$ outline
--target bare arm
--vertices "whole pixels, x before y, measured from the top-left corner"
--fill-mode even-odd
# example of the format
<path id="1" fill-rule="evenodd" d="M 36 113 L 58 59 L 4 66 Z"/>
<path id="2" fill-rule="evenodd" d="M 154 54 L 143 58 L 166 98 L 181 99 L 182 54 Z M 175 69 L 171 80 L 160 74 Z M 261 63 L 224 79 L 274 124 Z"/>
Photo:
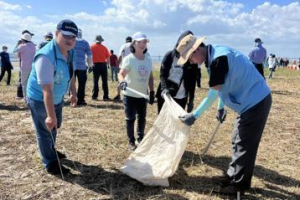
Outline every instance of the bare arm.
<path id="1" fill-rule="evenodd" d="M 149 80 L 148 84 L 150 91 L 154 91 L 154 79 L 152 71 L 149 78 Z"/>
<path id="2" fill-rule="evenodd" d="M 76 107 L 77 105 L 77 101 L 76 86 L 76 81 L 74 76 L 73 76 L 70 82 L 70 88 L 71 96 L 70 94 L 71 105 L 72 107 Z"/>
<path id="3" fill-rule="evenodd" d="M 119 82 L 123 81 L 128 73 L 130 71 L 123 69 L 121 69 L 118 74 L 118 78 Z"/>
<path id="4" fill-rule="evenodd" d="M 46 117 L 45 123 L 47 127 L 49 130 L 50 131 L 57 128 L 57 120 L 54 105 L 53 85 L 54 84 L 42 84 L 43 96 L 43 98 L 47 114 L 47 119 Z"/>
<path id="5" fill-rule="evenodd" d="M 117 63 L 120 68 L 120 65 L 122 61 L 122 56 L 119 56 L 117 62 Z"/>

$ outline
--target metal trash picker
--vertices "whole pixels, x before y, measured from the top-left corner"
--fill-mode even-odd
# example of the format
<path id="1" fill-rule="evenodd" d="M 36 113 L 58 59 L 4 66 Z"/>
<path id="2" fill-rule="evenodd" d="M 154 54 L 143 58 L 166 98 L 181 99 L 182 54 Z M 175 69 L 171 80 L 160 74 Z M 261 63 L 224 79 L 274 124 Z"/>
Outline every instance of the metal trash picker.
<path id="1" fill-rule="evenodd" d="M 221 120 L 219 120 L 217 125 L 210 139 L 203 152 L 202 155 L 205 155 L 208 151 L 214 139 L 216 134 L 218 131 L 221 124 L 222 124 L 226 117 L 227 113 L 227 112 L 225 109 L 224 112 L 221 118 Z"/>

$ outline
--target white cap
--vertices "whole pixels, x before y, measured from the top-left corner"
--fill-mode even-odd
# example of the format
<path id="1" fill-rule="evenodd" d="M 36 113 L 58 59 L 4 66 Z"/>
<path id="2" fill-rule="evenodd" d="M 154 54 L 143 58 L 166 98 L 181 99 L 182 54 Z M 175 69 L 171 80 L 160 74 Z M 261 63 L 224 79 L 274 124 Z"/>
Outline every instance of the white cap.
<path id="1" fill-rule="evenodd" d="M 31 34 L 27 33 L 23 33 L 25 34 L 22 34 L 21 39 L 28 41 L 31 41 L 31 37 L 32 38 Z"/>
<path id="2" fill-rule="evenodd" d="M 148 43 L 149 41 L 149 39 L 147 39 L 147 36 L 141 32 L 138 32 L 134 33 L 132 37 L 132 41 L 138 41 L 147 40 Z"/>

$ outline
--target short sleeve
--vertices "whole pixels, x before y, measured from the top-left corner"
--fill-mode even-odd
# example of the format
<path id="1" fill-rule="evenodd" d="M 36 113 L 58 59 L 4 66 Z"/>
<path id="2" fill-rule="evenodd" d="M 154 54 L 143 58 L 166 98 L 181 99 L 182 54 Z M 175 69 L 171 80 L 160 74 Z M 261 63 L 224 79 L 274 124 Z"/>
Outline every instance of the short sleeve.
<path id="1" fill-rule="evenodd" d="M 219 85 L 221 85 L 225 83 L 225 79 L 229 69 L 228 65 L 228 61 L 227 56 L 221 56 L 213 60 L 210 66 L 210 75 L 209 86 L 212 87 Z"/>
<path id="2" fill-rule="evenodd" d="M 38 84 L 52 84 L 54 81 L 54 67 L 50 60 L 45 56 L 43 55 L 41 55 L 37 57 L 35 61 L 35 68 L 37 75 L 37 80 Z"/>
<path id="3" fill-rule="evenodd" d="M 125 49 L 124 51 L 125 47 L 124 49 L 125 45 L 122 45 L 119 51 L 119 55 L 120 57 L 124 57 L 124 53 Z"/>
<path id="4" fill-rule="evenodd" d="M 130 56 L 126 56 L 122 62 L 121 69 L 126 69 L 124 70 L 130 71 L 131 66 L 130 63 Z"/>

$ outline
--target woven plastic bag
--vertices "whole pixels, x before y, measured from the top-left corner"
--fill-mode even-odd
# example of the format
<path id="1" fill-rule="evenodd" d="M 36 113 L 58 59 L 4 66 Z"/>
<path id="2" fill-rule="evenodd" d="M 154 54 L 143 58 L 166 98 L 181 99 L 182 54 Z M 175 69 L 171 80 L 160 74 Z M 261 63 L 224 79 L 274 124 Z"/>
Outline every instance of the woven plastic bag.
<path id="1" fill-rule="evenodd" d="M 188 140 L 189 127 L 181 122 L 178 117 L 187 113 L 170 97 L 166 96 L 164 105 L 153 126 L 146 135 L 138 147 L 129 157 L 125 162 L 125 165 L 120 168 L 121 172 L 141 182 L 145 185 L 158 186 L 169 186 L 168 178 L 172 176 L 176 171 L 187 144 Z"/>

